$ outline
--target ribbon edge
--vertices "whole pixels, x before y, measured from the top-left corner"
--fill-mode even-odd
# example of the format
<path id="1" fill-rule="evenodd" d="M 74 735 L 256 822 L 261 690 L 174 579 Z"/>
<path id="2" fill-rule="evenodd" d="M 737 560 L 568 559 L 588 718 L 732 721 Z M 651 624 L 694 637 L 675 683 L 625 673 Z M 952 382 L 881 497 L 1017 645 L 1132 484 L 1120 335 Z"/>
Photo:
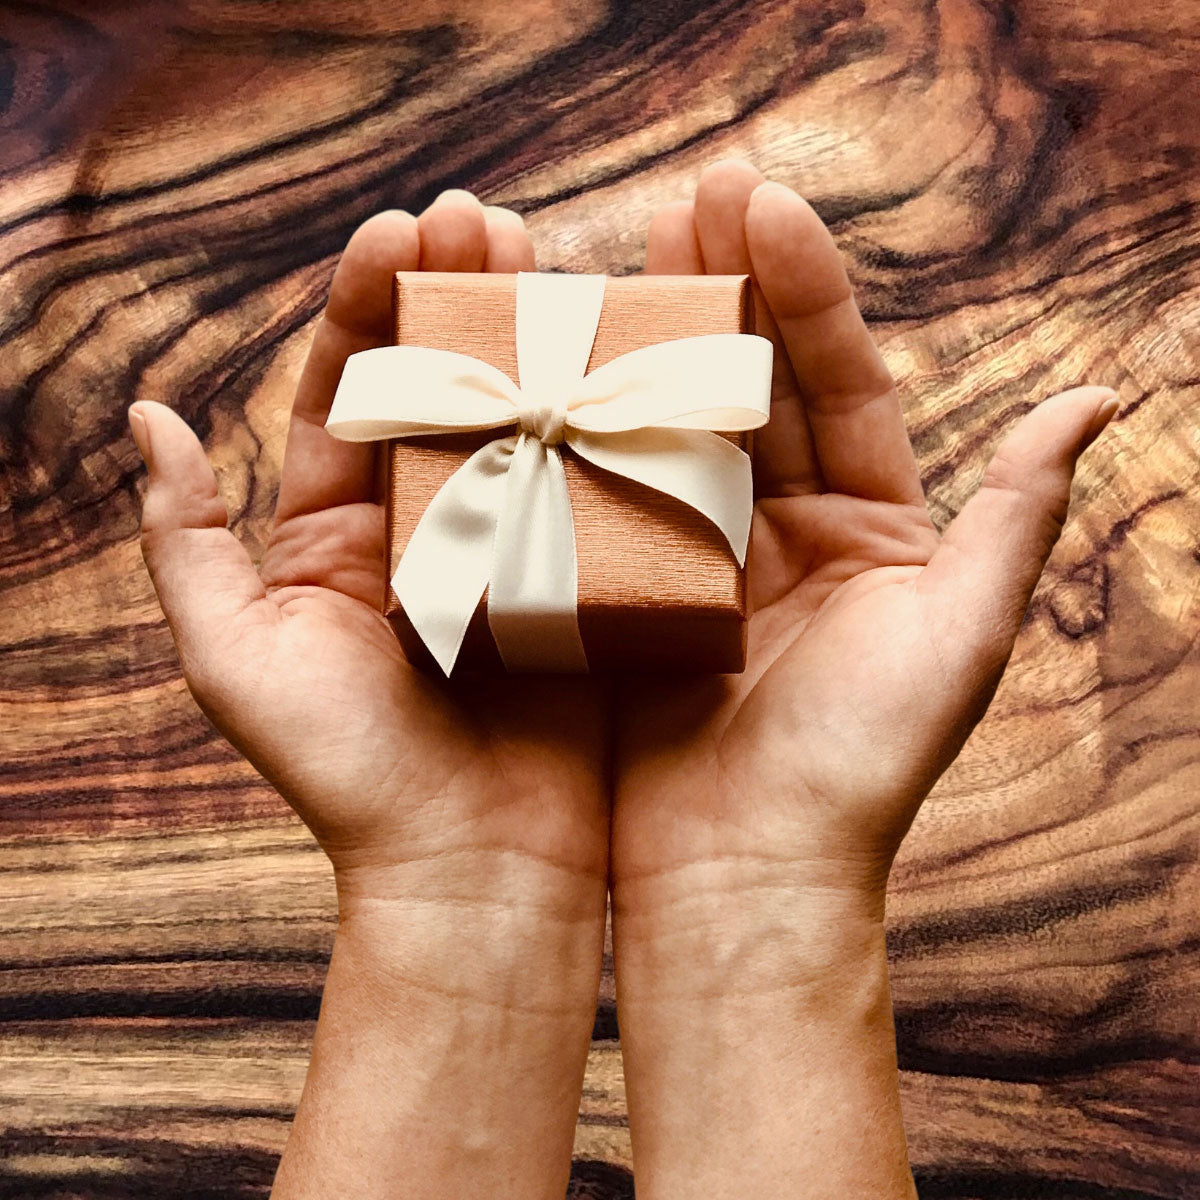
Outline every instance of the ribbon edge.
<path id="1" fill-rule="evenodd" d="M 733 332 L 692 335 L 637 347 L 605 363 L 586 374 L 576 387 L 583 392 L 603 381 L 606 374 L 620 375 L 619 368 L 628 370 L 630 362 L 640 357 L 663 357 L 668 346 L 673 354 L 684 354 L 703 345 L 706 358 L 710 349 L 720 354 L 721 344 L 744 347 L 748 361 L 738 365 L 750 368 L 748 384 L 743 391 L 757 399 L 756 403 L 721 406 L 703 403 L 663 420 L 617 428 L 603 428 L 578 418 L 589 410 L 602 411 L 621 393 L 617 392 L 573 406 L 568 401 L 566 426 L 601 435 L 648 428 L 686 428 L 716 432 L 742 432 L 760 428 L 770 420 L 770 393 L 773 370 L 774 346 L 770 339 L 758 334 Z M 714 424 L 711 420 L 693 424 L 688 419 L 704 414 L 730 414 L 727 421 Z M 753 387 L 755 376 L 761 375 L 762 388 Z"/>

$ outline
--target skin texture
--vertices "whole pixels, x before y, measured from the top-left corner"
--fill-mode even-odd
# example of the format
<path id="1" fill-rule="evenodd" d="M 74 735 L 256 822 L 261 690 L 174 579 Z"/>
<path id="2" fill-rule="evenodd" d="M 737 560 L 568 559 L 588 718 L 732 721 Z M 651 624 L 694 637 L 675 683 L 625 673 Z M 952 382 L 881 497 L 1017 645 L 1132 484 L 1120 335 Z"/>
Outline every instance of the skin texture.
<path id="1" fill-rule="evenodd" d="M 561 1198 L 566 1187 L 575 1119 L 601 972 L 609 826 L 606 694 L 595 680 L 542 678 L 448 685 L 411 669 L 378 607 L 385 544 L 375 448 L 337 442 L 322 429 L 346 355 L 390 340 L 390 276 L 401 270 L 535 270 L 532 245 L 519 216 L 451 190 L 417 218 L 396 211 L 379 214 L 357 229 L 340 260 L 295 398 L 275 522 L 259 571 L 233 536 L 201 445 L 185 423 L 164 406 L 140 402 L 130 408 L 130 425 L 150 471 L 141 527 L 143 551 L 195 699 L 211 720 L 288 800 L 334 863 L 340 920 L 307 1084 L 273 1192 L 277 1198 L 394 1195 L 399 1178 L 408 1197 L 470 1194 L 486 1177 L 491 1195 Z"/>
<path id="2" fill-rule="evenodd" d="M 360 227 L 342 255 L 296 396 L 274 529 L 258 572 L 228 529 L 212 471 L 194 434 L 166 407 L 139 401 L 130 425 L 149 468 L 142 547 L 193 694 L 212 720 L 298 811 L 334 863 L 340 919 L 306 1088 L 272 1194 L 278 1198 L 357 1195 L 562 1197 L 598 984 L 607 883 L 611 887 L 619 1010 L 639 1197 L 912 1196 L 899 1110 L 882 919 L 887 870 L 919 804 L 988 705 L 1036 582 L 1065 516 L 1075 459 L 1116 411 L 1109 391 L 1085 387 L 1039 404 L 1000 448 L 981 489 L 942 538 L 929 521 L 895 389 L 860 317 L 831 238 L 805 201 L 736 159 L 706 169 L 694 199 L 665 207 L 650 226 L 646 271 L 753 274 L 760 330 L 777 341 L 772 422 L 755 437 L 757 504 L 752 534 L 750 663 L 743 677 L 617 680 L 510 678 L 451 684 L 410 669 L 377 605 L 385 548 L 376 448 L 334 441 L 322 429 L 346 355 L 388 341 L 389 281 L 394 270 L 535 270 L 533 249 L 519 217 L 452 190 L 420 216 L 383 212 Z"/>
<path id="3" fill-rule="evenodd" d="M 776 342 L 771 422 L 758 434 L 749 582 L 753 609 L 746 674 L 702 679 L 645 679 L 618 692 L 611 874 L 617 997 L 639 1197 L 913 1196 L 901 1122 L 882 921 L 887 872 L 919 805 L 985 710 L 1010 654 L 1031 593 L 1066 515 L 1075 460 L 1116 411 L 1111 391 L 1085 387 L 1045 401 L 1021 422 L 999 449 L 978 492 L 941 538 L 929 519 L 894 383 L 866 330 L 832 239 L 809 204 L 744 161 L 728 160 L 704 171 L 693 200 L 667 206 L 651 222 L 646 270 L 657 273 L 752 273 L 758 330 Z"/>

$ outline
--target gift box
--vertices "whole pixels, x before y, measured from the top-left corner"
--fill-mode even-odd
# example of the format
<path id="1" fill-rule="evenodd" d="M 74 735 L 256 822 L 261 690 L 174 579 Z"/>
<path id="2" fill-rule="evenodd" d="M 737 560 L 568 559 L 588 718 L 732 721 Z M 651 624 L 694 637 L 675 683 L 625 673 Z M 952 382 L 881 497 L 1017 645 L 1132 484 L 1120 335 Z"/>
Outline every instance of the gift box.
<path id="1" fill-rule="evenodd" d="M 695 507 L 660 489 L 600 466 L 565 445 L 558 445 L 574 534 L 577 625 L 589 672 L 742 672 L 745 664 L 748 609 L 746 577 L 725 533 Z M 566 277 L 602 281 L 602 298 L 586 369 L 587 375 L 638 348 L 706 335 L 753 334 L 753 305 L 747 276 Z M 394 279 L 394 344 L 470 356 L 518 381 L 518 275 L 400 271 Z M 444 431 L 387 439 L 384 450 L 388 579 L 393 577 L 421 519 L 447 482 L 477 450 L 514 430 L 490 428 L 461 432 Z M 470 618 L 452 669 L 500 672 L 506 669 L 488 618 L 488 597 L 485 591 Z M 412 662 L 430 666 L 430 654 L 390 582 L 384 585 L 383 609 Z M 752 433 L 747 429 L 726 429 L 685 436 L 725 439 L 748 454 Z M 759 355 L 755 378 L 738 384 L 758 390 L 763 421 L 769 401 L 769 342 L 767 346 L 766 398 Z M 738 338 L 736 349 L 754 349 Z"/>

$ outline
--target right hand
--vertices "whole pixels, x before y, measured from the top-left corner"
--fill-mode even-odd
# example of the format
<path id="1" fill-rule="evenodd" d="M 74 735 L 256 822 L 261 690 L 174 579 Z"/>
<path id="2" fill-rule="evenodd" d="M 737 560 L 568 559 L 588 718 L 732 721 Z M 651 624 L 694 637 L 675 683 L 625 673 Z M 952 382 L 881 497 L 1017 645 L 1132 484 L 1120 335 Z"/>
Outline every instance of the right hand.
<path id="1" fill-rule="evenodd" d="M 296 394 L 273 530 L 258 570 L 232 533 L 201 443 L 183 421 L 164 405 L 138 401 L 130 410 L 131 425 L 150 472 L 142 523 L 142 548 L 192 693 L 211 721 L 281 793 L 312 831 L 334 865 L 343 919 L 358 908 L 392 900 L 493 909 L 505 899 L 536 907 L 550 930 L 574 923 L 589 954 L 598 945 L 604 917 L 608 824 L 606 707 L 597 680 L 529 677 L 449 682 L 411 667 L 378 607 L 386 545 L 374 446 L 335 441 L 323 427 L 347 355 L 390 341 L 391 279 L 397 270 L 498 271 L 535 270 L 533 246 L 518 214 L 482 205 L 467 192 L 444 192 L 418 219 L 399 211 L 379 213 L 356 230 L 339 262 Z M 454 969 L 468 970 L 469 954 Z"/>

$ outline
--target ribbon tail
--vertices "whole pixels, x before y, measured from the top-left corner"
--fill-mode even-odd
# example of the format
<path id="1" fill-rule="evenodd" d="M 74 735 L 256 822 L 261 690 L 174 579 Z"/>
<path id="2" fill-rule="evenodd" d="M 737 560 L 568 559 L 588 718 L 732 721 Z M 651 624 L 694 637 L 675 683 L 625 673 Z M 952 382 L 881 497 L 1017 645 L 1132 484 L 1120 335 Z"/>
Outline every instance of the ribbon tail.
<path id="1" fill-rule="evenodd" d="M 494 440 L 471 455 L 440 489 L 422 515 L 405 548 L 391 582 L 406 615 L 444 673 L 449 676 L 458 655 L 466 630 L 488 583 L 492 548 L 500 512 L 504 506 L 507 475 L 517 441 L 516 436 Z"/>
<path id="2" fill-rule="evenodd" d="M 740 566 L 744 566 L 753 511 L 753 483 L 750 457 L 740 447 L 711 431 L 670 427 L 651 427 L 616 433 L 594 434 L 570 427 L 566 432 L 566 441 L 577 454 L 605 470 L 634 480 L 677 498 L 701 513 L 722 531 Z"/>
<path id="3" fill-rule="evenodd" d="M 588 665 L 577 622 L 577 562 L 572 511 L 560 451 L 527 434 L 520 434 L 507 473 L 505 500 L 496 526 L 488 589 L 488 623 L 506 668 L 511 672 L 587 673 Z"/>

